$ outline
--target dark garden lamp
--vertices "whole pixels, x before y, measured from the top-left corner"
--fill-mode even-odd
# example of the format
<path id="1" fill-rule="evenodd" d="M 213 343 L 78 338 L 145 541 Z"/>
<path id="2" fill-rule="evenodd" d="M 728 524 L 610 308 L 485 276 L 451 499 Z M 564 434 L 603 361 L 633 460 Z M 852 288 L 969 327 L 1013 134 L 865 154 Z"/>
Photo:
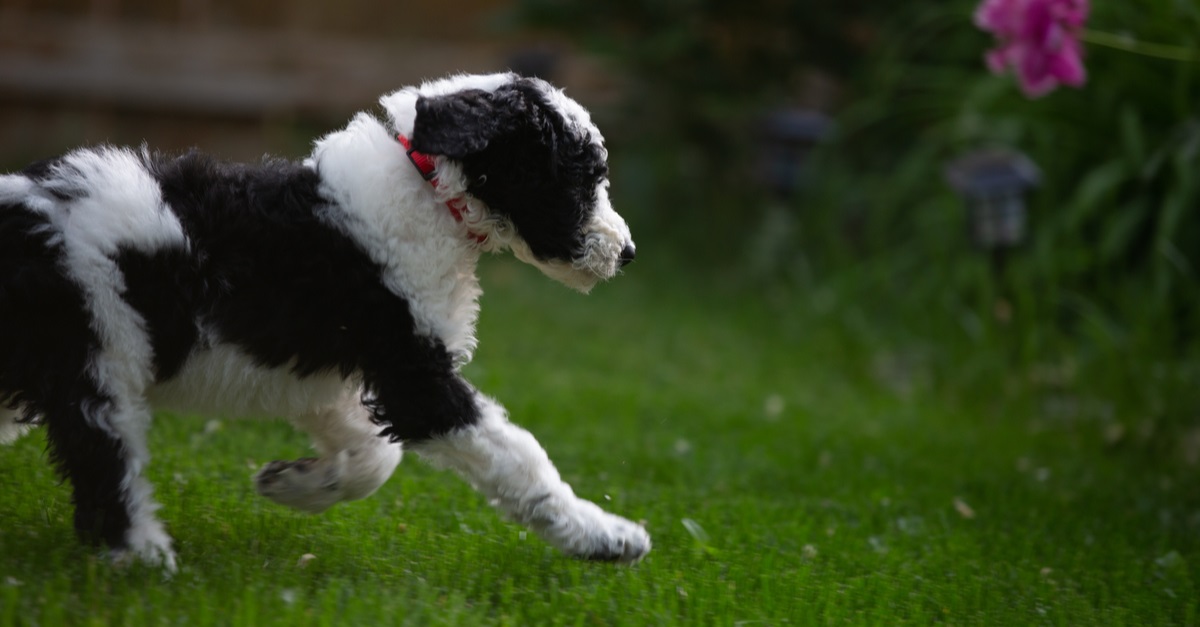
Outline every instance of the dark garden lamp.
<path id="1" fill-rule="evenodd" d="M 827 116 L 815 110 L 792 108 L 774 110 L 763 118 L 760 133 L 761 167 L 764 180 L 773 194 L 780 200 L 789 199 L 805 181 L 805 166 L 814 147 L 832 131 L 833 123 Z"/>
<path id="2" fill-rule="evenodd" d="M 945 173 L 949 185 L 963 198 L 966 205 L 969 231 L 975 245 L 1001 259 L 1004 251 L 1017 247 L 1024 241 L 1027 228 L 1026 196 L 1029 190 L 1037 186 L 1041 175 L 1036 165 L 1024 155 L 1013 151 L 1001 150 L 981 150 L 964 155 L 947 166 Z"/>

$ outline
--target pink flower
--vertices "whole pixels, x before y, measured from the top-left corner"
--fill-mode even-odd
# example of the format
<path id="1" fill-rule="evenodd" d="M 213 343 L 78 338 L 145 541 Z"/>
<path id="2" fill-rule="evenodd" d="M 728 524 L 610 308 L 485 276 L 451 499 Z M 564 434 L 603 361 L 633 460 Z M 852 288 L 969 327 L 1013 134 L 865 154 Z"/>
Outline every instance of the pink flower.
<path id="1" fill-rule="evenodd" d="M 1089 13 L 1089 0 L 983 0 L 976 10 L 973 21 L 980 29 L 994 34 L 1000 44 L 985 55 L 988 68 L 994 73 L 1002 74 L 1011 68 L 1016 74 L 1022 91 L 1030 98 L 1041 97 L 1061 84 L 1079 87 L 1086 81 L 1086 72 L 1082 61 L 1083 51 L 1078 37 Z"/>

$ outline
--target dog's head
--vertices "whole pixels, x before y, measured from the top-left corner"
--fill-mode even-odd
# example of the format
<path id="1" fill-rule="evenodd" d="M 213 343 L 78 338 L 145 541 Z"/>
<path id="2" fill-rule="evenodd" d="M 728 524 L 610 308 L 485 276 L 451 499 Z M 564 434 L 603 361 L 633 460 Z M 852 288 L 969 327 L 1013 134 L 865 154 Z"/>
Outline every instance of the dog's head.
<path id="1" fill-rule="evenodd" d="M 519 258 L 569 286 L 586 292 L 599 281 L 611 278 L 634 257 L 635 250 L 627 223 L 613 210 L 608 195 L 608 170 L 603 139 L 584 108 L 545 81 L 508 74 L 460 76 L 425 84 L 386 96 L 381 101 L 399 132 L 409 135 L 413 149 L 435 157 L 439 189 L 464 194 L 470 209 L 469 222 L 498 246 L 507 246 Z"/>

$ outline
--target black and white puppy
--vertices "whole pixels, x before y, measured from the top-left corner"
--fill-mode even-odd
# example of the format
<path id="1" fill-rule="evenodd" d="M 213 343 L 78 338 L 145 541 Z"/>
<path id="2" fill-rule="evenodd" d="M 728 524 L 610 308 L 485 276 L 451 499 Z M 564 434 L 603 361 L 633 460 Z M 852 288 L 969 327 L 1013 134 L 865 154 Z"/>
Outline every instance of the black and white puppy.
<path id="1" fill-rule="evenodd" d="M 269 161 L 251 165 L 223 163 L 194 152 L 174 157 L 110 147 L 82 149 L 0 178 L 0 441 L 11 441 L 38 422 L 46 427 L 51 458 L 72 487 L 76 530 L 83 539 L 173 570 L 176 559 L 144 473 L 148 463 L 147 432 L 155 410 L 234 416 L 283 416 L 310 435 L 320 457 L 268 464 L 254 477 L 259 493 L 284 505 L 313 513 L 372 493 L 394 472 L 404 447 L 461 474 L 507 516 L 526 525 L 566 554 L 593 559 L 635 562 L 651 549 L 644 528 L 575 496 L 532 435 L 509 422 L 500 404 L 476 390 L 458 372 L 474 352 L 479 289 L 475 271 L 481 252 L 508 249 L 549 276 L 583 292 L 614 275 L 635 256 L 628 226 L 610 205 L 603 139 L 584 108 L 542 80 L 497 74 L 450 77 L 382 97 L 386 120 L 360 112 L 347 127 L 320 139 L 305 162 Z"/>

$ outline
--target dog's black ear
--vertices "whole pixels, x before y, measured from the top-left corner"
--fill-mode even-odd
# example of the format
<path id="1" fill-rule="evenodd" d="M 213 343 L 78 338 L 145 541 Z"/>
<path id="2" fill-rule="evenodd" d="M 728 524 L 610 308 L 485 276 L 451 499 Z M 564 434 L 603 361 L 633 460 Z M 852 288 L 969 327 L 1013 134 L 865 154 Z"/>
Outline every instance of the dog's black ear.
<path id="1" fill-rule="evenodd" d="M 497 103 L 494 94 L 481 90 L 467 90 L 443 96 L 429 97 L 419 97 L 417 101 L 412 144 L 417 151 L 428 154 L 441 155 L 457 159 L 483 151 L 492 140 L 510 125 L 511 116 L 506 114 Z"/>
<path id="2" fill-rule="evenodd" d="M 473 89 L 442 96 L 417 98 L 412 145 L 419 152 L 459 159 L 481 152 L 496 138 L 524 127 L 537 125 L 536 120 L 541 120 L 536 99 L 531 93 L 534 88 L 522 82 L 501 87 L 493 92 Z"/>

